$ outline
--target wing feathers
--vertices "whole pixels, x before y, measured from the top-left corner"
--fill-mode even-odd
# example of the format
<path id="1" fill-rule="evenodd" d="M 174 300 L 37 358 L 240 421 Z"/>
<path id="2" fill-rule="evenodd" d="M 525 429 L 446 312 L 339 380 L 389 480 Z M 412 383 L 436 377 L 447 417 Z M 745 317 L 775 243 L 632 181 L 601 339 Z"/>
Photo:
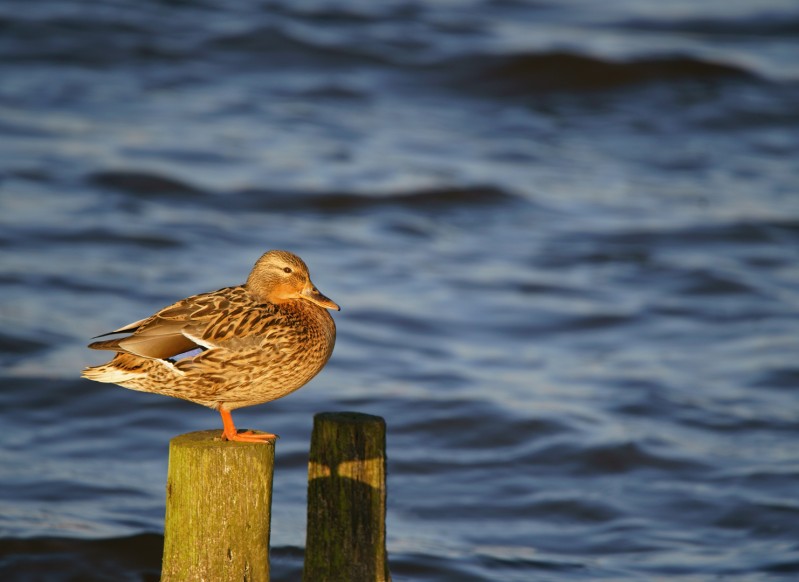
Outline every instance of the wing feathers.
<path id="1" fill-rule="evenodd" d="M 116 330 L 95 336 L 92 339 L 103 337 L 120 333 L 132 333 L 136 331 L 141 325 L 150 318 L 145 318 L 129 324 L 128 324 Z M 94 348 L 97 349 L 105 349 L 103 348 Z M 94 342 L 97 343 L 104 343 L 102 342 Z"/>
<path id="2" fill-rule="evenodd" d="M 165 359 L 191 350 L 199 346 L 182 334 L 178 332 L 176 333 L 152 335 L 148 334 L 136 335 L 130 336 L 119 341 L 119 347 L 124 351 L 133 354 L 149 358 Z"/>
<path id="3" fill-rule="evenodd" d="M 95 342 L 88 346 L 94 349 L 111 350 L 154 359 L 168 359 L 199 347 L 211 349 L 220 347 L 238 349 L 258 349 L 267 328 L 279 329 L 283 323 L 282 319 L 270 304 L 257 303 L 242 287 L 228 287 L 212 293 L 193 296 L 170 305 L 152 316 L 127 325 L 99 337 L 120 333 L 129 333 L 127 337 Z"/>

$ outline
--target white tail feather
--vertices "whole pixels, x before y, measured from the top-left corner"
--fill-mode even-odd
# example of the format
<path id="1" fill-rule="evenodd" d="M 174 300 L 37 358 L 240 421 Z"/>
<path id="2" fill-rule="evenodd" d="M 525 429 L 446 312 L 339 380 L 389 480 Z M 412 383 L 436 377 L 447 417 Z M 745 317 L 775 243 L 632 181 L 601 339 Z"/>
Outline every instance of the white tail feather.
<path id="1" fill-rule="evenodd" d="M 82 377 L 96 381 L 124 385 L 125 382 L 143 377 L 147 374 L 140 372 L 134 372 L 120 369 L 110 366 L 104 365 L 102 366 L 90 367 L 83 370 Z"/>

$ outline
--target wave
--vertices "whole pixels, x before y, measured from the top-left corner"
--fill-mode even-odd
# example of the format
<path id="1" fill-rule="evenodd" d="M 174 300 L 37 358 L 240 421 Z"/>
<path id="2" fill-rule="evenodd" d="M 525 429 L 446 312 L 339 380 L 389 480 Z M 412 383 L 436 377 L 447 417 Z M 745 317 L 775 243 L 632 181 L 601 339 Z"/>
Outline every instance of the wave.
<path id="1" fill-rule="evenodd" d="M 163 536 L 155 533 L 144 533 L 125 537 L 98 539 L 59 538 L 54 537 L 18 539 L 10 538 L 0 539 L 0 561 L 3 565 L 3 580 L 9 582 L 35 579 L 55 582 L 73 580 L 131 580 L 156 581 L 160 578 L 163 547 Z M 297 580 L 301 577 L 304 552 L 302 548 L 284 546 L 270 548 L 270 561 L 272 580 Z"/>
<path id="2" fill-rule="evenodd" d="M 616 61 L 565 51 L 500 54 L 470 53 L 479 42 L 461 42 L 445 48 L 441 36 L 429 31 L 412 38 L 376 34 L 372 28 L 389 21 L 391 27 L 406 27 L 419 20 L 433 30 L 459 25 L 457 21 L 429 19 L 429 15 L 415 8 L 362 10 L 358 8 L 302 9 L 273 6 L 267 12 L 255 9 L 245 26 L 226 27 L 215 24 L 216 12 L 175 10 L 175 17 L 181 16 L 193 25 L 191 35 L 175 35 L 168 22 L 150 15 L 111 10 L 106 13 L 80 15 L 66 12 L 45 18 L 0 15 L 0 27 L 5 31 L 5 52 L 0 60 L 8 62 L 38 61 L 104 68 L 143 62 L 195 62 L 233 67 L 281 70 L 307 66 L 319 68 L 358 67 L 399 68 L 414 74 L 424 71 L 442 71 L 445 78 L 454 73 L 458 82 L 472 89 L 506 95 L 545 90 L 599 90 L 655 81 L 695 80 L 704 82 L 733 77 L 755 77 L 754 73 L 734 65 L 704 60 L 687 54 Z M 612 25 L 623 31 L 628 29 L 700 34 L 792 36 L 799 28 L 796 18 L 780 19 L 776 16 L 757 19 L 752 23 L 738 20 L 692 20 L 668 22 L 635 19 Z M 207 74 L 220 74 L 218 66 Z"/>
<path id="3" fill-rule="evenodd" d="M 478 55 L 454 60 L 447 65 L 454 72 L 456 85 L 480 93 L 503 97 L 520 97 L 534 92 L 559 91 L 590 91 L 607 90 L 651 83 L 689 81 L 706 83 L 723 80 L 756 78 L 755 74 L 736 66 L 682 55 L 644 58 L 628 61 L 614 61 L 568 52 L 547 52 L 504 55 Z"/>
<path id="4" fill-rule="evenodd" d="M 339 64 L 349 66 L 358 65 L 391 64 L 388 60 L 366 46 L 355 42 L 347 38 L 341 38 L 334 42 L 326 42 L 301 36 L 271 25 L 262 27 L 257 27 L 238 33 L 211 38 L 204 45 L 203 49 L 211 56 L 224 52 L 240 52 L 257 58 L 248 63 L 259 67 L 263 66 L 262 56 L 268 55 L 272 59 L 270 66 L 281 69 L 301 65 L 309 65 L 329 67 Z"/>
<path id="5" fill-rule="evenodd" d="M 759 16 L 748 15 L 741 18 L 690 18 L 669 20 L 631 19 L 626 20 L 616 27 L 638 31 L 648 31 L 678 33 L 688 33 L 696 35 L 709 36 L 739 37 L 743 36 L 758 37 L 766 36 L 770 38 L 779 37 L 795 38 L 799 31 L 799 19 L 796 14 L 765 13 Z"/>
<path id="6" fill-rule="evenodd" d="M 637 257 L 633 251 L 638 250 L 640 254 L 647 248 L 670 246 L 676 247 L 693 248 L 698 245 L 727 244 L 765 245 L 794 243 L 799 242 L 799 220 L 792 217 L 765 217 L 761 219 L 756 218 L 735 220 L 712 224 L 700 223 L 661 229 L 632 229 L 601 235 L 595 235 L 596 245 L 602 248 L 630 253 Z M 598 260 L 594 256 L 589 256 L 590 260 Z"/>
<path id="7" fill-rule="evenodd" d="M 249 190 L 234 194 L 239 198 L 248 198 L 252 206 L 267 209 L 296 210 L 310 210 L 330 213 L 349 212 L 354 210 L 381 207 L 397 207 L 432 210 L 466 206 L 472 207 L 500 204 L 517 200 L 516 196 L 493 186 L 467 186 L 465 187 L 440 187 L 404 192 L 402 191 L 376 195 L 336 192 L 308 193 L 282 193 L 260 190 Z"/>
<path id="8" fill-rule="evenodd" d="M 156 59 L 172 60 L 182 56 L 181 51 L 166 43 L 156 43 L 148 32 L 146 23 L 125 22 L 122 18 L 70 15 L 57 15 L 46 19 L 0 16 L 0 28 L 5 31 L 4 53 L 1 60 L 7 62 L 47 62 L 63 65 L 85 65 L 95 67 L 114 67 L 129 59 Z"/>
<path id="9" fill-rule="evenodd" d="M 18 356 L 29 354 L 47 349 L 50 346 L 45 342 L 6 333 L 0 332 L 0 354 Z"/>
<path id="10" fill-rule="evenodd" d="M 532 464 L 554 466 L 569 466 L 574 473 L 584 475 L 604 475 L 637 471 L 663 471 L 673 474 L 696 471 L 706 467 L 699 459 L 680 458 L 675 455 L 670 456 L 663 453 L 657 453 L 649 446 L 641 442 L 623 441 L 592 445 L 565 443 L 551 445 L 528 457 L 525 461 Z"/>
<path id="11" fill-rule="evenodd" d="M 86 580 L 119 579 L 121 572 L 141 580 L 157 580 L 160 574 L 163 537 L 155 534 L 142 534 L 129 537 L 99 540 L 87 540 L 64 538 L 4 539 L 0 541 L 0 558 L 5 558 L 9 567 L 4 570 L 4 580 L 14 579 L 19 580 L 34 578 L 52 580 L 82 579 Z"/>
<path id="12" fill-rule="evenodd" d="M 424 20 L 424 15 L 391 10 L 381 17 L 377 12 L 360 13 L 346 9 L 313 11 L 272 8 L 283 16 L 260 21 L 267 14 L 255 11 L 250 25 L 236 29 L 216 26 L 211 15 L 200 13 L 185 16 L 195 23 L 192 34 L 178 37 L 163 22 L 152 18 L 113 13 L 83 17 L 65 14 L 43 19 L 0 16 L 0 26 L 5 30 L 7 50 L 0 60 L 14 62 L 36 61 L 106 68 L 141 62 L 202 63 L 211 66 L 207 70 L 193 69 L 191 77 L 199 73 L 216 78 L 226 70 L 241 68 L 288 70 L 301 66 L 325 70 L 356 67 L 398 69 L 433 85 L 453 83 L 472 92 L 501 96 L 522 96 L 534 91 L 584 91 L 612 89 L 646 83 L 688 81 L 707 83 L 721 80 L 758 78 L 756 74 L 740 66 L 706 60 L 692 55 L 674 55 L 617 61 L 566 51 L 499 54 L 469 53 L 476 44 L 460 43 L 456 56 L 441 45 L 441 38 L 430 32 L 412 40 L 376 35 L 370 28 L 385 18 L 397 26 L 406 26 L 413 16 Z M 799 26 L 796 20 L 761 19 L 755 24 L 709 20 L 664 23 L 652 21 L 621 23 L 616 27 L 673 31 L 735 33 L 740 28 L 759 34 L 792 34 Z M 447 23 L 429 22 L 433 29 Z M 333 24 L 320 34 L 318 27 Z"/>
<path id="13" fill-rule="evenodd" d="M 200 195 L 205 194 L 202 190 L 187 183 L 174 178 L 148 172 L 119 170 L 92 172 L 86 179 L 95 186 L 112 189 L 130 194 L 149 196 L 163 195 L 183 197 Z"/>
<path id="14" fill-rule="evenodd" d="M 281 211 L 304 211 L 338 213 L 380 207 L 399 207 L 431 210 L 460 207 L 488 206 L 520 201 L 520 197 L 491 185 L 435 187 L 410 191 L 398 191 L 372 195 L 337 191 L 319 192 L 254 188 L 223 192 L 212 192 L 170 176 L 145 171 L 127 170 L 109 170 L 90 173 L 85 179 L 92 185 L 130 195 L 148 198 L 181 199 L 190 198 L 197 203 L 244 210 Z"/>

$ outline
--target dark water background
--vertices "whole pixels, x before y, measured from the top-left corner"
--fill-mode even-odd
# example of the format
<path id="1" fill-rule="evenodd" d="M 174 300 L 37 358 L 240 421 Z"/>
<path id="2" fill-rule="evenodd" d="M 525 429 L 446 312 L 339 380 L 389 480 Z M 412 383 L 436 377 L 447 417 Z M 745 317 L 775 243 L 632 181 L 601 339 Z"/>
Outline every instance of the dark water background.
<path id="1" fill-rule="evenodd" d="M 413 1 L 3 1 L 0 13 L 0 580 L 154 580 L 158 578 L 168 440 L 179 433 L 219 426 L 218 415 L 199 406 L 78 379 L 80 368 L 103 360 L 83 347 L 90 337 L 145 316 L 179 298 L 243 281 L 256 257 L 269 248 L 289 248 L 304 257 L 319 288 L 342 305 L 336 351 L 326 370 L 303 390 L 279 402 L 237 412 L 237 424 L 279 432 L 272 527 L 274 579 L 298 580 L 304 543 L 307 447 L 314 412 L 353 409 L 387 418 L 389 451 L 388 545 L 394 580 L 457 581 L 597 580 L 785 580 L 799 578 L 799 11 L 796 1 L 550 1 L 493 0 Z"/>

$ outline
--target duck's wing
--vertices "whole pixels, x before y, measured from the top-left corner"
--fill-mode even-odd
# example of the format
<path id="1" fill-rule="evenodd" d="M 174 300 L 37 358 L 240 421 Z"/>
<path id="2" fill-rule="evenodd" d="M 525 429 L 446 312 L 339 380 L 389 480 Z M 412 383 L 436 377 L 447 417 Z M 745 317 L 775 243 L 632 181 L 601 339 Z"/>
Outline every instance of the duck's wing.
<path id="1" fill-rule="evenodd" d="M 95 336 L 92 339 L 123 333 L 132 333 L 136 331 L 142 324 L 146 322 L 149 318 L 145 318 L 129 324 L 127 324 L 116 330 Z M 94 342 L 97 343 L 103 343 L 101 342 Z"/>
<path id="2" fill-rule="evenodd" d="M 91 343 L 89 347 L 95 349 L 120 351 L 148 358 L 166 359 L 193 350 L 199 347 L 209 349 L 215 347 L 226 340 L 237 327 L 231 323 L 234 317 L 245 312 L 254 305 L 253 301 L 242 287 L 229 287 L 210 293 L 192 296 L 167 307 L 150 317 L 128 325 L 106 335 L 117 333 L 130 333 L 125 337 Z"/>

